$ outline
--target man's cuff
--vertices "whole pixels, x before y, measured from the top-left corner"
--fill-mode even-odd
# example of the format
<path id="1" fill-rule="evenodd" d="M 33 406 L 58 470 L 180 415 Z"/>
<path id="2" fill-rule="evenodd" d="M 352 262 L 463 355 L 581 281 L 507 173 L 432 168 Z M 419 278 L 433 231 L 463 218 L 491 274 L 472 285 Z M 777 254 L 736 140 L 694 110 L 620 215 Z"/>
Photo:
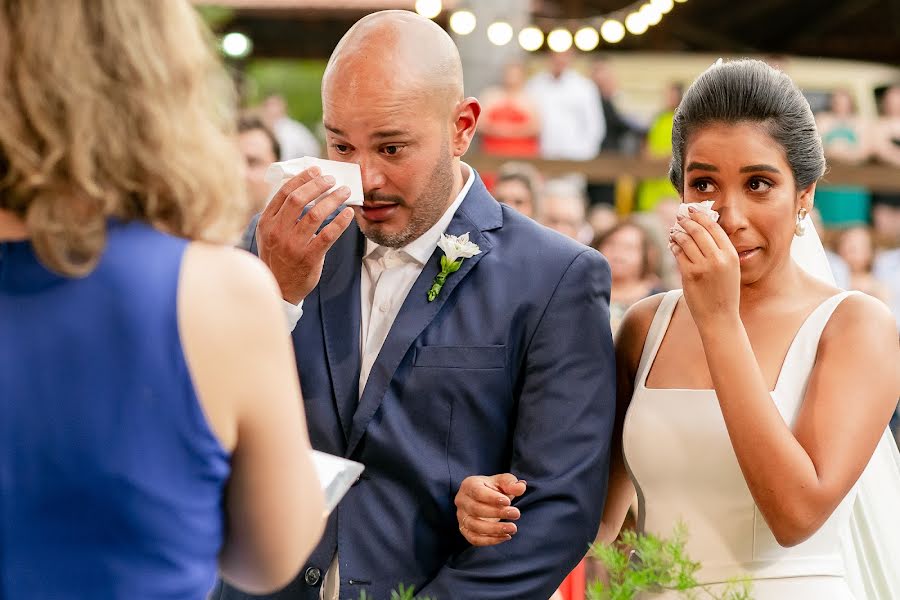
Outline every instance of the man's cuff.
<path id="1" fill-rule="evenodd" d="M 293 331 L 297 324 L 303 313 L 302 307 L 303 305 L 303 299 L 296 305 L 282 299 L 283 308 L 289 331 Z"/>

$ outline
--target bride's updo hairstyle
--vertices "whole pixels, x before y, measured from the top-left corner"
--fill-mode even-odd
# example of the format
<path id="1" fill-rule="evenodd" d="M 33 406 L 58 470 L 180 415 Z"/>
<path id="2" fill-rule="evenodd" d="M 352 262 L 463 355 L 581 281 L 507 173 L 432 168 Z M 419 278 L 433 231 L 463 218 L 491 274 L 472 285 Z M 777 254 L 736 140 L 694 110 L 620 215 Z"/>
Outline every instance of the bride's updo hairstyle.
<path id="1" fill-rule="evenodd" d="M 824 175 L 826 165 L 822 145 L 808 101 L 787 75 L 758 60 L 743 59 L 727 62 L 719 61 L 701 74 L 687 90 L 674 115 L 672 138 L 673 155 L 668 176 L 676 189 L 683 194 L 684 178 L 684 157 L 687 143 L 695 130 L 714 123 L 728 124 L 753 123 L 760 124 L 784 151 L 798 190 L 804 189 Z"/>
<path id="2" fill-rule="evenodd" d="M 80 276 L 92 271 L 105 247 L 107 223 L 112 217 L 123 221 L 139 220 L 184 238 L 229 242 L 238 234 L 245 211 L 239 156 L 232 134 L 234 95 L 232 82 L 212 50 L 211 38 L 187 0 L 7 0 L 0 2 L 0 207 L 23 219 L 39 259 L 49 268 L 64 275 Z"/>

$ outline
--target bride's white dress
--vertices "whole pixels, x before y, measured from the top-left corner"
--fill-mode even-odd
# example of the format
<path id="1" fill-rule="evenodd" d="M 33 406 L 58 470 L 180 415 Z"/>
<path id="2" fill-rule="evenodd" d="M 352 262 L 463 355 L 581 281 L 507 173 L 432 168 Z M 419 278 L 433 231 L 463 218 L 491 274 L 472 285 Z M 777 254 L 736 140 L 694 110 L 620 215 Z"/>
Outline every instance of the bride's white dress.
<path id="1" fill-rule="evenodd" d="M 856 490 L 855 486 L 827 521 L 809 540 L 788 549 L 779 545 L 754 503 L 733 451 L 714 390 L 670 389 L 650 389 L 644 384 L 682 291 L 667 292 L 650 327 L 638 370 L 633 397 L 625 419 L 623 445 L 626 463 L 638 494 L 639 508 L 638 529 L 669 538 L 677 522 L 683 522 L 688 529 L 687 555 L 703 564 L 696 577 L 701 583 L 714 584 L 741 577 L 752 578 L 752 596 L 758 600 L 854 600 L 846 579 L 840 539 L 847 534 Z M 795 421 L 814 362 L 819 338 L 834 310 L 851 292 L 843 292 L 825 301 L 808 316 L 792 342 L 771 397 L 788 425 Z M 653 596 L 658 598 L 676 597 L 674 593 Z"/>

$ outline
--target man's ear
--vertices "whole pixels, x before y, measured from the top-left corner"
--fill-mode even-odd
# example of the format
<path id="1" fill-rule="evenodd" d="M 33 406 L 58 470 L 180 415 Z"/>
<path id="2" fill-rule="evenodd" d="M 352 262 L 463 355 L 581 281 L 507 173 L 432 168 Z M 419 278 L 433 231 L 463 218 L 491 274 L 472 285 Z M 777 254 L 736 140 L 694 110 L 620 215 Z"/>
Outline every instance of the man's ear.
<path id="1" fill-rule="evenodd" d="M 470 97 L 459 102 L 453 111 L 454 119 L 451 131 L 452 136 L 451 141 L 453 156 L 457 158 L 463 156 L 467 151 L 475 134 L 477 122 L 481 112 L 481 107 L 477 99 Z"/>

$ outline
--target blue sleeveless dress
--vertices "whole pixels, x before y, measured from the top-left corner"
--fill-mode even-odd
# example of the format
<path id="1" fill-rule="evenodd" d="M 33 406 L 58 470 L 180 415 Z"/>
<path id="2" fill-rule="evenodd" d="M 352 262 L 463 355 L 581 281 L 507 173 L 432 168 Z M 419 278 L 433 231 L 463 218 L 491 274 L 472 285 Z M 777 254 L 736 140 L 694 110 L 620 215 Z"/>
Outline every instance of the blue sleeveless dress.
<path id="1" fill-rule="evenodd" d="M 27 242 L 0 242 L 0 600 L 203 599 L 215 581 L 218 554 L 224 538 L 223 492 L 230 472 L 230 459 L 209 428 L 194 390 L 180 342 L 176 305 L 179 272 L 187 241 L 160 233 L 145 224 L 111 224 L 107 248 L 96 270 L 83 279 L 62 278 L 41 266 Z"/>

